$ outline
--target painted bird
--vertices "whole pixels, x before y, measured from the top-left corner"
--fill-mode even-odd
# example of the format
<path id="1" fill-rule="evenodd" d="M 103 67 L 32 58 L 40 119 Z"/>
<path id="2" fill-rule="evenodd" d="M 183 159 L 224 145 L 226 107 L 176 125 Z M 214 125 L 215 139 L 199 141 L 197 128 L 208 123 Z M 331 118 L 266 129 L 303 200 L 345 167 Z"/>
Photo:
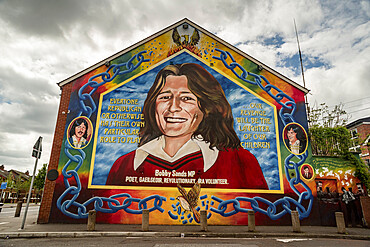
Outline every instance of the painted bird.
<path id="1" fill-rule="evenodd" d="M 192 189 L 188 192 L 179 184 L 177 184 L 178 189 L 182 196 L 178 196 L 177 199 L 178 199 L 180 203 L 182 208 L 186 211 L 188 211 L 192 212 L 196 221 L 196 222 L 200 222 L 200 215 L 196 208 L 198 204 L 198 200 L 200 192 L 200 185 L 197 181 L 197 183 L 195 183 Z"/>
<path id="2" fill-rule="evenodd" d="M 185 45 L 189 45 L 193 46 L 197 45 L 200 39 L 199 31 L 196 29 L 195 28 L 189 41 L 189 34 L 186 34 L 180 35 L 177 29 L 178 28 L 174 28 L 172 35 L 172 39 L 174 43 L 178 46 Z M 181 41 L 182 37 L 185 40 Z"/>

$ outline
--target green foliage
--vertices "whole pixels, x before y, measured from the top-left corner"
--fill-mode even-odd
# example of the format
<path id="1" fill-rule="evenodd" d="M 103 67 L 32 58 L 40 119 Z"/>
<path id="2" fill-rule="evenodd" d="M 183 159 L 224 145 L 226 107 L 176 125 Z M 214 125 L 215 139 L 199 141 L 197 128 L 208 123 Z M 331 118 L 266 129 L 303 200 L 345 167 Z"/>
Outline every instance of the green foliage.
<path id="1" fill-rule="evenodd" d="M 19 183 L 18 184 L 18 188 L 20 191 L 24 191 L 28 192 L 29 190 L 31 181 L 30 180 L 28 181 L 22 181 Z"/>
<path id="2" fill-rule="evenodd" d="M 18 176 L 16 179 L 15 176 L 14 177 L 13 172 L 10 172 L 6 180 L 7 182 L 7 188 L 10 188 L 16 191 L 27 191 L 29 190 L 31 181 L 23 181 L 21 178 L 21 176 Z"/>
<path id="3" fill-rule="evenodd" d="M 370 188 L 370 175 L 367 167 L 363 161 L 363 160 L 356 158 L 354 154 L 350 152 L 344 153 L 342 157 L 347 160 L 351 162 L 350 163 L 355 165 L 356 168 L 355 175 L 366 187 L 366 188 Z"/>
<path id="4" fill-rule="evenodd" d="M 345 126 L 348 119 L 348 115 L 343 109 L 343 105 L 341 104 L 337 106 L 330 112 L 324 102 L 318 107 L 312 109 L 309 118 L 309 133 L 313 155 L 334 156 L 339 156 L 347 160 L 356 167 L 355 176 L 368 188 L 370 188 L 370 175 L 368 169 L 362 160 L 356 158 L 354 154 L 349 151 L 349 149 L 352 145 L 351 134 Z"/>
<path id="5" fill-rule="evenodd" d="M 313 154 L 317 155 L 334 156 L 341 156 L 348 152 L 349 148 L 351 145 L 351 137 L 349 131 L 344 127 L 312 127 L 309 129 L 309 133 L 311 141 L 312 150 Z"/>
<path id="6" fill-rule="evenodd" d="M 13 188 L 15 181 L 13 181 L 13 177 L 12 172 L 10 172 L 7 178 L 7 187 L 9 188 Z"/>
<path id="7" fill-rule="evenodd" d="M 19 175 L 15 180 L 14 177 L 10 171 L 10 173 L 8 177 L 8 183 L 7 187 L 10 188 L 14 189 L 16 191 L 28 191 L 30 186 L 30 181 L 22 181 L 21 177 Z"/>
<path id="8" fill-rule="evenodd" d="M 335 106 L 332 110 L 329 110 L 329 107 L 324 103 L 323 103 L 318 106 L 316 106 L 310 107 L 309 120 L 309 126 L 312 127 L 334 127 L 345 126 L 348 121 L 349 117 L 350 117 L 343 108 L 344 108 L 344 105 L 340 103 L 340 104 Z"/>
<path id="9" fill-rule="evenodd" d="M 42 168 L 38 170 L 38 173 L 35 178 L 34 183 L 34 188 L 38 189 L 39 190 L 43 189 L 45 181 L 47 168 L 47 164 L 43 164 L 43 166 Z"/>

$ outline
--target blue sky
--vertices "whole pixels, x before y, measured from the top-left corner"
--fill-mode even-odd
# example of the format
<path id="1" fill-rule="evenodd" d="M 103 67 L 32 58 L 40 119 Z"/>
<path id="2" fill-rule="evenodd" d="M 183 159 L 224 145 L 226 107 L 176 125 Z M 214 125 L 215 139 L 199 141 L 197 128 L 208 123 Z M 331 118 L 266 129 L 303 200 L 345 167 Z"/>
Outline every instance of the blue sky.
<path id="1" fill-rule="evenodd" d="M 305 72 L 306 86 L 310 91 L 308 98 L 309 104 L 319 104 L 324 102 L 331 106 L 344 102 L 344 107 L 352 115 L 350 122 L 370 115 L 370 99 L 368 95 L 370 88 L 370 2 L 366 0 L 330 0 L 326 1 L 310 0 L 195 0 L 182 1 L 150 0 L 102 1 L 94 0 L 0 0 L 0 115 L 0 164 L 4 164 L 6 170 L 12 169 L 33 171 L 34 160 L 31 156 L 32 147 L 39 136 L 43 136 L 43 152 L 40 164 L 49 162 L 50 153 L 58 108 L 60 90 L 57 83 L 102 60 L 136 43 L 186 17 L 232 45 L 303 86 L 300 72 L 298 52 L 293 19 L 297 25 Z"/>

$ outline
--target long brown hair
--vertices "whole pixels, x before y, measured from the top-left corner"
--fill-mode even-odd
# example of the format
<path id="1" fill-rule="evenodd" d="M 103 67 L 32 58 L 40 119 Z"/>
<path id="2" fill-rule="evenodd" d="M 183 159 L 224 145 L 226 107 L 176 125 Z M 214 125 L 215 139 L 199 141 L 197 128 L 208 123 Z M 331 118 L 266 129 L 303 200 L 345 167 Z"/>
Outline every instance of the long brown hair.
<path id="1" fill-rule="evenodd" d="M 220 84 L 211 74 L 200 65 L 192 63 L 169 65 L 165 67 L 158 73 L 154 82 L 149 91 L 143 107 L 144 125 L 140 130 L 140 136 L 141 138 L 139 147 L 150 141 L 162 135 L 162 133 L 158 127 L 155 116 L 156 98 L 166 83 L 166 79 L 168 75 L 180 76 L 185 75 L 188 81 L 188 88 L 198 99 L 200 110 L 203 112 L 204 116 L 196 131 L 191 136 L 196 139 L 200 135 L 205 142 L 210 143 L 210 148 L 215 147 L 220 150 L 240 147 L 240 141 L 233 127 L 234 122 L 230 105 L 227 100 Z"/>

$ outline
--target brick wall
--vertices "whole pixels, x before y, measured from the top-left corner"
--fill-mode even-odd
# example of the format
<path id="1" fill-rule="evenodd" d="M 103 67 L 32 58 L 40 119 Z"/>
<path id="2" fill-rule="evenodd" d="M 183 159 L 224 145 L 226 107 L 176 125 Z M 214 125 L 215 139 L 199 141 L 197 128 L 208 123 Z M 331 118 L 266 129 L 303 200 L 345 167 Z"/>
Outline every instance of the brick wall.
<path id="1" fill-rule="evenodd" d="M 362 210 L 363 216 L 365 220 L 366 225 L 370 228 L 370 197 L 366 196 L 361 196 L 360 199 Z"/>
<path id="2" fill-rule="evenodd" d="M 356 129 L 357 134 L 359 139 L 358 139 L 361 143 L 365 141 L 367 137 L 370 133 L 370 123 L 366 122 L 364 123 L 362 123 L 351 128 L 350 130 Z M 361 151 L 361 158 L 364 160 L 369 160 L 370 158 L 370 154 L 369 156 L 370 150 L 370 146 L 365 145 L 361 145 L 360 147 Z"/>
<path id="3" fill-rule="evenodd" d="M 361 125 L 357 127 L 357 131 L 359 135 L 359 137 L 362 141 L 363 140 L 368 136 L 366 135 L 370 134 L 370 124 L 361 124 Z"/>
<path id="4" fill-rule="evenodd" d="M 363 124 L 359 126 L 358 125 L 357 129 L 359 136 L 360 140 L 364 141 L 366 138 L 370 133 L 370 124 Z M 369 146 L 363 145 L 361 147 L 361 152 L 363 156 L 360 158 L 365 159 L 369 159 L 370 157 L 369 155 L 365 155 L 370 153 L 370 149 Z"/>
<path id="5" fill-rule="evenodd" d="M 59 160 L 66 122 L 68 109 L 72 87 L 72 82 L 63 86 L 61 96 L 59 108 L 54 135 L 54 137 L 48 169 L 48 171 L 52 169 L 57 169 L 58 167 Z M 44 223 L 48 223 L 50 214 L 55 185 L 55 181 L 51 181 L 46 178 L 44 189 L 41 205 L 37 222 L 39 224 Z"/>

